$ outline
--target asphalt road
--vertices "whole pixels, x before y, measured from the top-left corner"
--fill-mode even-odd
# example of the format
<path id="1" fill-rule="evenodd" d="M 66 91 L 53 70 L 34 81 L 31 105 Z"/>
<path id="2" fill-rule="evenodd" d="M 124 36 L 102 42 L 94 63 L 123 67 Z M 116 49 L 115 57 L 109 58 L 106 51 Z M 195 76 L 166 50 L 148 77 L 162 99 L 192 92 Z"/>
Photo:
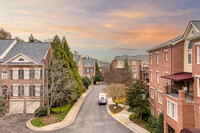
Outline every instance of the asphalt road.
<path id="1" fill-rule="evenodd" d="M 93 89 L 85 100 L 85 101 L 79 111 L 74 121 L 71 125 L 68 126 L 58 130 L 52 131 L 49 133 L 131 133 L 133 132 L 120 123 L 107 113 L 106 106 L 104 105 L 98 105 L 98 93 L 103 92 L 102 89 L 106 86 L 102 85 L 98 85 L 93 87 Z M 2 124 L 2 121 L 0 121 L 1 125 L 0 126 L 0 133 L 28 133 L 39 133 L 34 131 L 27 128 L 25 124 L 26 122 L 30 117 L 26 117 L 26 119 L 23 118 L 25 117 L 17 116 L 21 119 L 15 121 L 14 118 L 6 118 L 11 122 L 6 122 L 6 124 Z M 40 132 L 43 133 L 45 132 Z"/>
<path id="2" fill-rule="evenodd" d="M 107 113 L 106 106 L 104 105 L 98 105 L 98 101 L 97 103 L 98 98 L 98 94 L 101 92 L 103 92 L 102 89 L 106 86 L 102 85 L 97 85 L 99 86 L 94 86 L 93 90 L 91 92 L 86 99 L 79 112 L 76 118 L 72 124 L 64 128 L 54 131 L 52 132 L 59 133 L 132 133 L 132 131 L 127 128 L 120 123 Z"/>

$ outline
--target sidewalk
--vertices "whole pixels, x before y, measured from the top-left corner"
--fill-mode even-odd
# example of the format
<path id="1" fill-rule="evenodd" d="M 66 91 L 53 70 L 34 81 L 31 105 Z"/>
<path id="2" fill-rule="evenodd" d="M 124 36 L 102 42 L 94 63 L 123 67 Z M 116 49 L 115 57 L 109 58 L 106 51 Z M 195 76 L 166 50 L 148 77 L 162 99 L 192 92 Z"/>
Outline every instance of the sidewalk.
<path id="1" fill-rule="evenodd" d="M 41 128 L 33 126 L 31 123 L 32 117 L 28 122 L 27 120 L 26 126 L 31 129 L 37 131 L 51 131 L 59 129 L 69 125 L 73 122 L 76 117 L 77 114 L 87 96 L 93 88 L 91 85 L 81 96 L 71 109 L 67 115 L 64 119 L 63 121 L 59 122 L 49 125 L 42 127 Z"/>
<path id="2" fill-rule="evenodd" d="M 107 108 L 108 113 L 117 120 L 125 126 L 131 130 L 136 133 L 150 133 L 150 132 L 136 124 L 129 120 L 129 115 L 131 114 L 133 114 L 127 111 L 125 110 L 127 109 L 123 109 L 120 113 L 114 114 L 110 111 L 108 106 L 111 104 L 114 104 L 111 97 L 110 99 L 109 97 L 108 101 Z M 118 104 L 120 105 L 118 106 L 124 106 L 122 105 Z"/>

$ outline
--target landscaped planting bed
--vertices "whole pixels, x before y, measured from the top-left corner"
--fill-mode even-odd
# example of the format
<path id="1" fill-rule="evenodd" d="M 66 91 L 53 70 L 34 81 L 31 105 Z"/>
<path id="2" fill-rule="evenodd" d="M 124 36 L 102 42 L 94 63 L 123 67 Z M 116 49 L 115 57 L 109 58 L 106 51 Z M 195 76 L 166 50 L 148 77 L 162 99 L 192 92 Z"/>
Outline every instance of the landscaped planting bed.
<path id="1" fill-rule="evenodd" d="M 115 114 L 120 112 L 124 109 L 122 107 L 118 106 L 114 105 L 116 104 L 112 104 L 108 106 L 110 107 L 109 108 L 111 112 Z"/>

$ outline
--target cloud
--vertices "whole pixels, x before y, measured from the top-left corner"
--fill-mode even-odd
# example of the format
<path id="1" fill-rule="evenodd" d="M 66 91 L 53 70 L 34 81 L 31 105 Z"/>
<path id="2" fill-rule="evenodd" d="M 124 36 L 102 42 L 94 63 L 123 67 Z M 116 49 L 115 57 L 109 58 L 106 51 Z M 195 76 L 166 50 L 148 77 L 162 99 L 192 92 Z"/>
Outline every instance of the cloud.
<path id="1" fill-rule="evenodd" d="M 129 51 L 133 52 L 131 51 L 136 51 L 136 49 L 130 48 L 118 47 L 114 47 L 108 50 L 114 51 L 118 51 L 127 52 L 131 52 Z"/>

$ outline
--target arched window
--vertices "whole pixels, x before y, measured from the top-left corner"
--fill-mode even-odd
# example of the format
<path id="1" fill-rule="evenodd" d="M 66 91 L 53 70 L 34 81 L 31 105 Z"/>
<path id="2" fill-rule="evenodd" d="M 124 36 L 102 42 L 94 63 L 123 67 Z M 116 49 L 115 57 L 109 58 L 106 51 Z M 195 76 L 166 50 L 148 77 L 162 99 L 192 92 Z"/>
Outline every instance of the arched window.
<path id="1" fill-rule="evenodd" d="M 8 72 L 4 71 L 2 73 L 2 79 L 7 79 L 7 73 Z"/>
<path id="2" fill-rule="evenodd" d="M 22 58 L 20 58 L 19 61 L 24 61 L 24 59 Z"/>
<path id="3" fill-rule="evenodd" d="M 188 45 L 188 64 L 191 64 L 192 62 L 192 42 L 190 41 Z"/>

